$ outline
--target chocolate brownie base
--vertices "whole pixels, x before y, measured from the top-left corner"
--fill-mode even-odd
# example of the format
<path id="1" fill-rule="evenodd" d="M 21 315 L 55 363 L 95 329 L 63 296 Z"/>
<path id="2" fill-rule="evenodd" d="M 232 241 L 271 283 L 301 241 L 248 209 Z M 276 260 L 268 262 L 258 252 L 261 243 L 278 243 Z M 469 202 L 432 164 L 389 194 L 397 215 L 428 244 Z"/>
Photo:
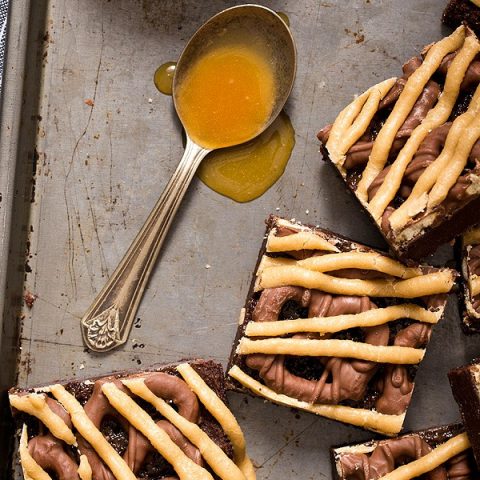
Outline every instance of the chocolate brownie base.
<path id="1" fill-rule="evenodd" d="M 421 236 L 417 236 L 407 243 L 397 244 L 389 237 L 385 235 L 384 231 L 378 226 L 373 217 L 368 210 L 364 208 L 351 185 L 346 182 L 346 189 L 353 197 L 362 210 L 366 212 L 377 228 L 387 243 L 392 253 L 403 262 L 407 264 L 413 264 L 434 253 L 440 246 L 455 240 L 455 238 L 467 230 L 472 224 L 472 218 L 478 218 L 480 210 L 480 197 L 474 198 L 461 209 L 456 211 L 449 217 L 444 218 L 424 230 Z M 342 176 L 334 164 L 331 160 L 323 144 L 321 150 L 324 161 L 331 165 L 339 178 L 344 181 Z"/>
<path id="2" fill-rule="evenodd" d="M 459 292 L 459 301 L 461 313 L 463 331 L 467 334 L 473 334 L 480 333 L 480 295 L 475 290 L 472 292 L 473 285 L 480 274 L 480 246 L 479 242 L 480 230 L 477 226 L 466 232 L 463 236 L 459 237 L 456 242 L 454 252 L 457 265 L 457 270 L 462 273 Z"/>
<path id="3" fill-rule="evenodd" d="M 278 378 L 287 379 L 283 386 L 275 385 L 272 378 L 273 373 L 265 371 L 270 369 L 268 360 L 265 365 L 253 367 L 249 360 L 253 356 L 240 351 L 248 341 L 250 346 L 256 347 L 255 340 L 245 332 L 250 322 L 261 328 L 269 323 L 262 323 L 276 320 L 260 320 L 256 316 L 256 307 L 262 303 L 266 297 L 277 292 L 281 295 L 287 290 L 294 295 L 285 301 L 279 297 L 275 300 L 281 303 L 278 316 L 278 320 L 295 320 L 318 315 L 326 318 L 330 316 L 343 315 L 353 317 L 361 311 L 368 311 L 372 308 L 380 308 L 379 312 L 382 314 L 391 307 L 400 306 L 404 304 L 414 304 L 431 313 L 438 309 L 443 310 L 446 300 L 446 293 L 439 293 L 431 297 L 400 299 L 377 296 L 375 297 L 349 295 L 347 293 L 331 295 L 316 288 L 305 288 L 296 283 L 291 286 L 286 282 L 283 287 L 259 287 L 259 282 L 263 275 L 258 273 L 265 268 L 265 262 L 279 262 L 288 265 L 297 265 L 296 260 L 300 261 L 321 258 L 322 252 L 312 249 L 285 252 L 279 251 L 274 252 L 268 248 L 273 237 L 287 239 L 290 234 L 299 233 L 296 228 L 302 233 L 328 239 L 334 245 L 338 253 L 343 253 L 343 262 L 348 257 L 347 262 L 354 258 L 356 252 L 381 258 L 382 261 L 394 262 L 397 266 L 401 265 L 383 253 L 326 230 L 315 227 L 292 223 L 272 215 L 267 221 L 267 230 L 263 241 L 245 306 L 240 315 L 239 324 L 228 365 L 227 371 L 236 370 L 244 373 L 255 382 L 255 387 L 240 381 L 236 376 L 227 380 L 229 388 L 251 394 L 255 393 L 277 403 L 295 408 L 313 411 L 306 406 L 309 402 L 307 393 L 297 391 L 301 382 L 308 389 L 312 388 L 316 391 L 315 383 L 322 384 L 320 380 L 328 373 L 330 368 L 343 369 L 342 375 L 332 373 L 337 380 L 328 380 L 324 391 L 316 396 L 316 400 L 312 402 L 314 411 L 316 405 L 328 405 L 333 404 L 345 407 L 346 415 L 365 415 L 369 417 L 374 417 L 378 414 L 374 411 L 383 405 L 385 416 L 395 418 L 396 423 L 404 413 L 403 407 L 408 405 L 417 368 L 416 364 L 398 366 L 409 385 L 401 390 L 410 393 L 402 395 L 401 408 L 396 403 L 399 398 L 391 402 L 397 406 L 387 405 L 389 401 L 385 398 L 380 399 L 386 391 L 381 386 L 384 378 L 388 379 L 393 367 L 387 363 L 379 363 L 378 367 L 373 367 L 374 372 L 367 367 L 370 372 L 365 379 L 360 372 L 350 368 L 352 364 L 357 365 L 355 361 L 350 362 L 344 358 L 336 358 L 334 353 L 330 353 L 322 359 L 315 353 L 306 354 L 286 353 L 282 354 L 281 368 L 283 373 L 277 371 Z M 325 333 L 326 339 L 331 338 L 336 347 L 344 341 L 350 344 L 359 342 L 360 349 L 370 342 L 375 343 L 373 338 L 386 337 L 382 342 L 387 350 L 393 345 L 404 344 L 400 340 L 408 330 L 412 331 L 421 325 L 401 314 L 387 325 L 377 326 L 378 330 L 374 335 L 373 329 L 347 327 L 337 330 L 335 334 Z M 360 270 L 344 264 L 337 270 L 334 266 L 325 272 L 326 278 L 331 269 L 333 277 L 351 279 L 359 278 L 361 284 L 364 278 L 376 279 L 381 283 L 385 275 L 372 269 Z M 300 337 L 311 339 L 316 339 L 317 345 L 313 348 L 322 347 L 323 335 L 304 333 L 291 335 L 283 333 L 269 333 L 266 338 L 263 333 L 252 334 L 260 339 L 270 339 L 268 335 L 272 336 L 274 341 L 288 339 L 294 340 Z M 338 379 L 342 376 L 350 378 L 348 375 L 356 377 L 351 379 L 351 384 L 362 385 L 362 392 L 350 393 L 346 392 L 349 388 L 349 380 L 342 381 L 342 386 L 335 386 Z M 371 427 L 355 420 L 350 421 L 336 418 L 338 420 L 389 434 L 396 433 L 398 426 L 387 432 L 380 428 L 377 430 L 373 424 L 376 420 L 372 420 Z M 328 312 L 313 314 L 311 309 L 314 302 L 331 302 Z M 341 400 L 335 399 L 335 392 L 338 387 L 343 391 Z M 439 271 L 426 266 L 420 275 Z M 283 397 L 274 399 L 271 393 L 270 388 L 278 394 L 283 392 Z M 363 297 L 364 304 L 358 312 L 356 308 Z M 269 388 L 264 388 L 265 375 L 271 380 L 266 381 Z M 332 398 L 325 392 L 332 387 Z M 327 260 L 334 260 L 335 255 L 327 255 Z M 443 270 L 444 273 L 455 275 L 449 270 Z M 257 392 L 259 386 L 265 393 Z M 424 326 L 430 333 L 430 326 Z M 306 301 L 303 294 L 311 300 Z M 331 367 L 336 361 L 339 365 Z M 317 409 L 314 413 L 322 415 Z M 328 358 L 333 359 L 329 364 Z M 311 345 L 306 342 L 307 348 Z M 250 381 L 244 377 L 247 383 Z M 441 315 L 439 310 L 436 314 Z M 428 332 L 426 338 L 430 336 Z"/>
<path id="4" fill-rule="evenodd" d="M 258 376 L 254 371 L 248 368 L 242 360 L 242 356 L 236 353 L 236 348 L 240 340 L 245 334 L 245 329 L 247 325 L 252 318 L 253 311 L 257 301 L 258 295 L 255 291 L 256 278 L 254 274 L 247 295 L 247 300 L 243 310 L 239 319 L 239 326 L 236 332 L 226 371 L 228 372 L 232 366 L 237 365 L 241 366 L 252 375 L 257 378 Z M 258 271 L 262 259 L 266 252 L 266 248 L 268 235 L 275 226 L 278 217 L 274 215 L 270 215 L 266 221 L 266 228 L 264 237 L 255 265 L 254 272 Z M 226 378 L 227 389 L 252 395 L 251 392 L 243 387 L 236 381 L 227 375 Z M 349 238 L 325 229 L 320 230 L 348 246 L 354 241 Z M 292 311 L 290 317 L 293 318 L 298 318 L 297 312 Z M 304 226 L 313 229 L 317 228 L 312 224 L 304 224 Z"/>
<path id="5" fill-rule="evenodd" d="M 480 465 L 480 360 L 477 360 L 467 365 L 451 370 L 448 375 L 454 397 L 459 406 L 463 422 L 468 435 L 477 464 Z"/>
<path id="6" fill-rule="evenodd" d="M 164 366 L 155 366 L 141 371 L 123 372 L 115 373 L 107 377 L 97 377 L 84 380 L 74 380 L 61 383 L 67 392 L 73 396 L 84 407 L 94 393 L 95 382 L 106 380 L 110 382 L 135 378 L 144 374 L 158 373 L 167 374 L 181 380 L 182 378 L 176 368 L 179 364 L 171 364 Z M 106 414 L 100 425 L 99 430 L 120 456 L 124 455 L 129 446 L 130 430 L 121 415 L 113 411 Z M 226 391 L 222 366 L 213 361 L 197 359 L 187 362 L 223 403 L 227 404 Z M 223 451 L 232 460 L 233 450 L 231 442 L 216 419 L 205 407 L 202 402 L 198 401 L 199 409 L 197 424 Z M 136 471 L 137 477 L 148 480 L 155 480 L 176 475 L 171 465 L 157 452 L 149 448 L 149 452 L 142 462 L 141 468 Z M 15 424 L 20 430 L 24 424 L 27 427 L 29 441 L 45 434 L 45 426 L 33 416 L 12 407 Z M 156 422 L 168 423 L 153 406 L 140 398 L 136 397 L 136 401 L 151 417 Z M 22 397 L 27 394 L 48 392 L 50 387 L 37 387 L 28 389 L 12 388 L 8 394 Z M 68 445 L 63 446 L 74 462 L 78 463 L 79 455 L 77 451 Z M 187 384 L 183 382 L 186 388 Z"/>
<path id="7" fill-rule="evenodd" d="M 442 22 L 446 25 L 452 28 L 456 28 L 465 22 L 479 37 L 480 33 L 480 8 L 470 0 L 450 0 L 442 15 Z"/>
<path id="8" fill-rule="evenodd" d="M 422 458 L 417 452 L 422 449 L 424 454 L 432 450 L 464 432 L 463 424 L 453 424 L 448 426 L 435 427 L 415 432 L 408 433 L 394 439 L 380 440 L 374 440 L 360 444 L 352 445 L 344 445 L 331 448 L 332 476 L 335 480 L 366 480 L 390 473 L 399 466 L 406 465 L 417 458 Z M 445 472 L 436 472 L 437 476 L 427 478 L 462 478 L 462 480 L 473 480 L 477 478 L 479 473 L 476 468 L 471 450 L 467 450 L 465 454 L 460 454 L 450 460 L 444 466 L 452 476 L 444 477 Z M 349 466 L 356 465 L 355 473 L 346 473 L 341 460 L 346 454 L 351 458 L 342 460 Z M 378 450 L 376 455 L 376 459 L 372 461 L 372 454 L 378 446 L 384 446 L 386 456 L 382 456 Z M 400 442 L 404 442 L 402 448 L 391 448 L 387 446 Z M 369 469 L 370 474 L 367 479 L 365 469 Z M 418 437 L 419 440 L 412 441 L 412 437 Z"/>

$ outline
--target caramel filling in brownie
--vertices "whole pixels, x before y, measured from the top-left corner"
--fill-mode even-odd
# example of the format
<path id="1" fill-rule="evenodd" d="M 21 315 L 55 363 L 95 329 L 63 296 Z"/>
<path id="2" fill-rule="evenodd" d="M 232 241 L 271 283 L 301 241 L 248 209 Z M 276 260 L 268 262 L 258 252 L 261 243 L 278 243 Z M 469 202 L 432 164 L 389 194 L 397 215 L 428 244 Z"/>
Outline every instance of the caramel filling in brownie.
<path id="1" fill-rule="evenodd" d="M 252 294 L 248 300 L 229 374 L 246 388 L 275 402 L 285 404 L 390 434 L 399 431 L 413 390 L 416 367 L 422 359 L 434 325 L 442 317 L 446 296 L 454 283 L 454 273 L 449 269 L 438 270 L 427 267 L 408 267 L 381 253 L 317 229 L 312 229 L 274 217 L 266 241 L 266 253 L 261 257 Z"/>
<path id="2" fill-rule="evenodd" d="M 405 435 L 397 438 L 338 448 L 332 450 L 335 467 L 334 472 L 338 480 L 374 480 L 378 479 L 393 480 L 408 480 L 416 478 L 424 478 L 430 480 L 472 480 L 477 478 L 478 472 L 473 460 L 469 442 L 465 433 L 459 432 L 458 426 L 452 426 L 428 430 L 421 432 Z"/>
<path id="3" fill-rule="evenodd" d="M 105 480 L 142 478 L 149 479 L 255 479 L 254 469 L 245 451 L 244 437 L 237 422 L 215 389 L 208 385 L 200 373 L 217 383 L 223 381 L 221 367 L 211 362 L 196 361 L 191 364 L 185 363 L 162 371 L 146 372 L 127 376 L 117 375 L 83 383 L 57 384 L 31 391 L 10 392 L 10 402 L 22 431 L 19 448 L 20 459 L 25 478 L 34 480 L 57 479 Z"/>
<path id="4" fill-rule="evenodd" d="M 414 57 L 403 66 L 403 77 L 389 79 L 374 86 L 358 97 L 338 115 L 334 123 L 321 130 L 319 136 L 330 158 L 355 194 L 391 242 L 399 245 L 410 242 L 422 234 L 426 229 L 433 228 L 480 194 L 480 119 L 480 62 L 478 58 L 480 43 L 472 32 L 461 26 L 451 35 L 425 48 L 420 57 Z"/>

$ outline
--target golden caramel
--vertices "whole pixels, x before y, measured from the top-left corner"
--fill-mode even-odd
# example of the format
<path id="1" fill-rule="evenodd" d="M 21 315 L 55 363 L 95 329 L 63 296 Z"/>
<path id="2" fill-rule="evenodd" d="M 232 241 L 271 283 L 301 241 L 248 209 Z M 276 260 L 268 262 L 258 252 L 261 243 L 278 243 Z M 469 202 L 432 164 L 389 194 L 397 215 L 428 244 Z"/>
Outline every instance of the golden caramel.
<path id="1" fill-rule="evenodd" d="M 274 184 L 283 173 L 295 143 L 294 130 L 287 114 L 282 112 L 276 120 L 264 132 L 254 139 L 244 144 L 211 152 L 203 161 L 198 172 L 199 178 L 213 190 L 238 202 L 247 202 L 259 197 Z"/>
<path id="2" fill-rule="evenodd" d="M 249 140 L 262 130 L 269 119 L 274 105 L 275 95 L 274 73 L 267 57 L 253 46 L 240 43 L 235 43 L 212 48 L 198 58 L 183 78 L 176 93 L 176 106 L 183 124 L 193 141 L 204 148 L 215 149 L 239 144 Z"/>
<path id="3" fill-rule="evenodd" d="M 173 85 L 173 80 L 175 73 L 176 66 L 176 62 L 166 62 L 156 69 L 154 76 L 154 83 L 157 89 L 162 93 L 166 95 L 172 95 Z"/>

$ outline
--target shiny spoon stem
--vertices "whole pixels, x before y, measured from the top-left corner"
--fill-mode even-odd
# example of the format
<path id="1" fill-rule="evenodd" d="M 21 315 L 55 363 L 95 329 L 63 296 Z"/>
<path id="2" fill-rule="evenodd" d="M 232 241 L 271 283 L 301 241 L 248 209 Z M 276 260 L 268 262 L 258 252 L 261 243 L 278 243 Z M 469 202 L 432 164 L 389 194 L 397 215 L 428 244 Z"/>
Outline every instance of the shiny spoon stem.
<path id="1" fill-rule="evenodd" d="M 211 150 L 200 147 L 187 136 L 187 142 L 184 154 L 179 164 L 145 223 L 129 248 L 122 260 L 81 321 L 82 335 L 85 343 L 93 352 L 106 352 L 124 344 L 127 340 L 140 302 L 147 283 L 175 214 L 196 171 L 202 160 Z"/>

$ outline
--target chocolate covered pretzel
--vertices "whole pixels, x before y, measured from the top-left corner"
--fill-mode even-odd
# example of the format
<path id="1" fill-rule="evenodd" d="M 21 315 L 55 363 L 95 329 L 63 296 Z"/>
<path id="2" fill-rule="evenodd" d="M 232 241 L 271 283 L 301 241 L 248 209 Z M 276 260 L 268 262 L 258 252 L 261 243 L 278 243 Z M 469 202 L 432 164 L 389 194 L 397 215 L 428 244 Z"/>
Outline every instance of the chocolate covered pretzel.
<path id="1" fill-rule="evenodd" d="M 332 448 L 331 452 L 333 468 L 333 477 L 337 480 L 376 480 L 381 478 L 387 480 L 409 480 L 417 478 L 428 480 L 476 480 L 480 474 L 475 464 L 469 441 L 461 425 L 455 424 L 409 433 L 396 438 L 372 441 L 360 444 Z"/>

